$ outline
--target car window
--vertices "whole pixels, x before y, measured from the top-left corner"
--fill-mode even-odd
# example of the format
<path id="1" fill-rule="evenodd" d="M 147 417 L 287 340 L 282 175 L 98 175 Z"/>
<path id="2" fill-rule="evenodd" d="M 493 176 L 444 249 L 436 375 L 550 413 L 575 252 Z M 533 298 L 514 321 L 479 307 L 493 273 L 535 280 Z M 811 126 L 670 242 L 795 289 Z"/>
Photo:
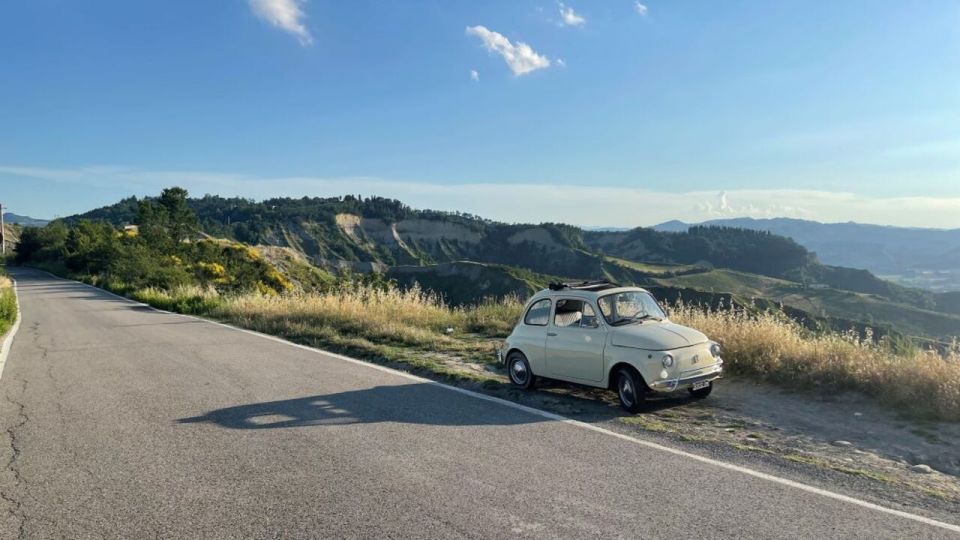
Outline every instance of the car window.
<path id="1" fill-rule="evenodd" d="M 542 300 L 535 302 L 528 310 L 523 322 L 528 325 L 541 326 L 546 326 L 549 320 L 549 316 L 551 307 L 551 301 L 548 299 L 542 299 Z"/>
<path id="2" fill-rule="evenodd" d="M 574 327 L 579 326 L 583 315 L 584 302 L 582 300 L 566 299 L 561 299 L 557 301 L 557 305 L 554 317 L 554 325 L 558 327 Z"/>
<path id="3" fill-rule="evenodd" d="M 628 291 L 601 297 L 598 301 L 599 309 L 609 324 L 617 324 L 621 322 L 641 320 L 648 317 L 662 319 L 667 318 L 654 298 L 649 293 L 640 291 Z"/>
<path id="4" fill-rule="evenodd" d="M 580 323 L 581 327 L 588 328 L 597 328 L 599 325 L 599 321 L 597 317 L 596 313 L 593 308 L 589 303 L 584 303 L 583 315 Z"/>

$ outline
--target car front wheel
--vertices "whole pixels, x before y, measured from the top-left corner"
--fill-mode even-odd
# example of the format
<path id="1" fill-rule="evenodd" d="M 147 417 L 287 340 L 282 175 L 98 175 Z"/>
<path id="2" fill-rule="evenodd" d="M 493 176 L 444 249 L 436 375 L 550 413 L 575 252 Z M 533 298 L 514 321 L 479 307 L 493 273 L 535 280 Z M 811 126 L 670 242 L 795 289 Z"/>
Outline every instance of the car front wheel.
<path id="1" fill-rule="evenodd" d="M 638 375 L 634 370 L 626 368 L 620 368 L 616 374 L 616 386 L 619 399 L 621 406 L 627 411 L 631 413 L 636 413 L 641 411 L 644 405 L 645 393 L 645 388 L 643 383 Z"/>
<path id="2" fill-rule="evenodd" d="M 527 390 L 533 386 L 535 378 L 530 368 L 529 363 L 524 355 L 518 352 L 512 352 L 507 359 L 507 368 L 510 380 L 513 385 Z"/>

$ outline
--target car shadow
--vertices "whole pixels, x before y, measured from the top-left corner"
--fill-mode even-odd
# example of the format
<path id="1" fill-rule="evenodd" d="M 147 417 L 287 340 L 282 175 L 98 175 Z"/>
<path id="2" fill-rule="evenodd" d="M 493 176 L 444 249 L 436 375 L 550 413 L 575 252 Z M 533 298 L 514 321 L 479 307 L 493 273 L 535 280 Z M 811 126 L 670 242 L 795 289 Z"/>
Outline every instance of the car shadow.
<path id="1" fill-rule="evenodd" d="M 202 415 L 176 420 L 180 424 L 211 423 L 228 429 L 266 429 L 392 422 L 396 423 L 449 426 L 516 425 L 550 421 L 545 417 L 464 396 L 437 385 L 426 383 L 385 386 L 284 400 L 247 404 L 213 410 Z"/>
<path id="2" fill-rule="evenodd" d="M 376 387 L 330 394 L 322 394 L 293 399 L 245 404 L 213 410 L 199 416 L 177 419 L 179 424 L 210 423 L 227 429 L 267 429 L 378 423 L 388 422 L 410 424 L 453 426 L 516 425 L 553 421 L 546 417 L 457 394 L 446 388 L 428 383 Z M 628 415 L 620 406 L 584 388 L 590 395 L 575 395 L 538 391 L 503 396 L 510 401 L 588 422 L 601 422 Z M 659 398 L 649 400 L 643 414 L 683 405 L 691 400 L 680 398 Z"/>

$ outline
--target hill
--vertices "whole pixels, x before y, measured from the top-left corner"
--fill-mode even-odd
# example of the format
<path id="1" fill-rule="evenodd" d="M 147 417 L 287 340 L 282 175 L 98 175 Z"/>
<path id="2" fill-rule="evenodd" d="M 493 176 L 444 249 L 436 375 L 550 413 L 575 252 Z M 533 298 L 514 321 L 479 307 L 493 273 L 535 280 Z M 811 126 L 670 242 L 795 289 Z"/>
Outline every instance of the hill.
<path id="1" fill-rule="evenodd" d="M 725 267 L 777 277 L 808 271 L 818 265 L 813 255 L 792 240 L 767 233 L 719 227 L 696 227 L 684 233 L 666 233 L 640 228 L 629 231 L 585 231 L 565 224 L 503 224 L 472 215 L 412 209 L 399 201 L 375 197 L 364 199 L 351 196 L 329 198 L 271 199 L 260 202 L 209 196 L 187 201 L 206 233 L 252 244 L 280 245 L 297 249 L 320 266 L 364 271 L 398 265 L 417 265 L 468 260 L 517 266 L 548 274 L 603 277 L 606 271 L 604 253 L 632 260 L 688 264 L 703 263 L 710 266 Z M 71 223 L 81 219 L 106 220 L 117 226 L 134 222 L 139 202 L 131 197 L 116 204 L 66 219 Z"/>
<path id="2" fill-rule="evenodd" d="M 557 275 L 569 279 L 606 279 L 656 288 L 665 298 L 677 297 L 681 291 L 708 303 L 736 300 L 742 304 L 755 303 L 784 304 L 796 317 L 829 321 L 831 327 L 873 325 L 906 334 L 945 340 L 960 333 L 960 299 L 896 285 L 867 271 L 821 264 L 816 255 L 792 239 L 763 231 L 717 226 L 694 226 L 677 233 L 640 228 L 627 231 L 585 230 L 564 224 L 503 224 L 471 215 L 413 209 L 396 200 L 375 197 L 279 198 L 258 202 L 242 199 L 210 196 L 187 200 L 205 234 L 250 244 L 283 247 L 317 266 L 337 273 L 378 271 L 404 284 L 417 283 L 436 290 L 454 303 L 471 302 L 483 296 L 523 295 Z M 135 221 L 139 200 L 132 198 L 65 220 L 100 219 L 119 225 Z"/>
<path id="3" fill-rule="evenodd" d="M 50 220 L 39 219 L 12 213 L 4 213 L 3 218 L 5 223 L 22 225 L 23 226 L 32 226 L 41 227 L 48 224 Z"/>
<path id="4" fill-rule="evenodd" d="M 790 238 L 816 254 L 818 259 L 827 264 L 868 270 L 904 285 L 921 287 L 936 291 L 960 290 L 960 228 L 951 230 L 897 227 L 852 223 L 822 223 L 813 221 L 784 218 L 761 219 L 745 218 L 709 220 L 696 226 L 722 226 L 765 231 Z M 658 231 L 683 232 L 694 226 L 678 221 L 672 221 L 655 226 Z"/>

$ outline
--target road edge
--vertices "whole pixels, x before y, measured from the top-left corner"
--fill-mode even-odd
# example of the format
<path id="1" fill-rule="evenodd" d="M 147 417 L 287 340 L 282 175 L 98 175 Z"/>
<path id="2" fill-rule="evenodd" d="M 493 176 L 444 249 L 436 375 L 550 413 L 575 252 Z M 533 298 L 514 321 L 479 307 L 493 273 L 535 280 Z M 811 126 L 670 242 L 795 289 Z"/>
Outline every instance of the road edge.
<path id="1" fill-rule="evenodd" d="M 15 321 L 3 339 L 2 345 L 0 345 L 0 378 L 2 378 L 3 372 L 9 352 L 12 347 L 13 340 L 19 329 L 22 320 L 21 307 L 19 299 L 17 284 L 17 280 L 10 276 L 12 283 L 12 287 L 17 308 Z"/>
<path id="2" fill-rule="evenodd" d="M 198 316 L 167 311 L 90 284 L 56 275 L 45 270 L 30 268 L 60 280 L 72 282 L 95 289 L 132 304 L 144 307 L 157 312 L 186 318 L 212 324 L 343 361 L 393 374 L 414 381 L 433 385 L 478 399 L 498 404 L 575 427 L 592 431 L 655 450 L 686 458 L 767 481 L 864 508 L 910 520 L 953 532 L 960 533 L 960 525 L 945 522 L 921 515 L 895 509 L 770 474 L 638 438 L 554 413 L 415 375 L 404 371 L 289 341 L 280 337 L 247 329 L 230 324 Z M 18 299 L 17 322 L 7 338 L 10 342 L 21 321 L 19 297 Z M 0 359 L 5 363 L 5 353 L 0 355 Z M 2 376 L 2 364 L 0 364 L 0 376 Z M 4 341 L 5 351 L 8 344 Z M 14 286 L 16 294 L 16 280 Z"/>

